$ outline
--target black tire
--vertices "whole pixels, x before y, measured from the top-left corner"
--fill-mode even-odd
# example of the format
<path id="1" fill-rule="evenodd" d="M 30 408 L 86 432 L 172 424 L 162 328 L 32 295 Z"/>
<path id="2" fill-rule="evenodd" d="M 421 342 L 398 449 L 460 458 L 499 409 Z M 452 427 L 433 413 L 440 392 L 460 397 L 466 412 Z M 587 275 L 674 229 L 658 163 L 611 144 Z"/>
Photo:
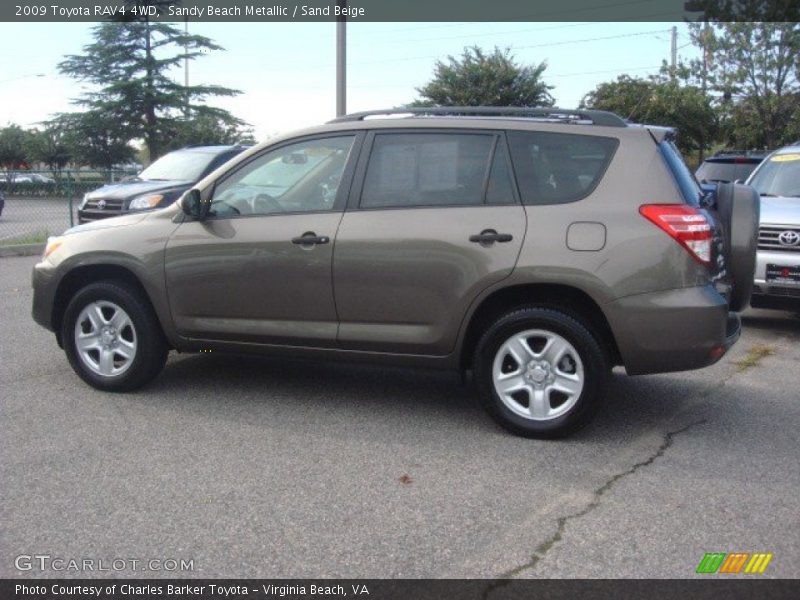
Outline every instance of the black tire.
<path id="1" fill-rule="evenodd" d="M 729 306 L 732 311 L 742 311 L 749 305 L 754 282 L 758 231 L 760 216 L 760 199 L 757 192 L 749 186 L 722 182 L 717 185 L 717 211 L 725 231 L 724 253 L 731 280 L 731 291 L 729 299 Z"/>
<path id="2" fill-rule="evenodd" d="M 158 321 L 148 301 L 139 290 L 122 281 L 111 280 L 93 283 L 83 288 L 72 297 L 65 312 L 61 333 L 65 352 L 73 369 L 86 383 L 100 390 L 115 392 L 123 392 L 138 389 L 153 380 L 163 369 L 169 349 Z M 127 370 L 118 375 L 104 376 L 94 372 L 86 365 L 76 349 L 75 330 L 81 311 L 90 304 L 99 301 L 110 302 L 122 308 L 130 318 L 135 333 L 137 346 L 135 354 Z"/>
<path id="3" fill-rule="evenodd" d="M 599 408 L 605 394 L 610 372 L 610 361 L 598 340 L 578 317 L 554 309 L 534 306 L 514 310 L 495 321 L 486 331 L 477 345 L 473 363 L 474 377 L 483 406 L 501 426 L 518 435 L 535 438 L 557 438 L 567 436 L 587 424 Z M 529 330 L 540 330 L 556 334 L 571 344 L 582 362 L 584 380 L 583 389 L 572 406 L 564 414 L 541 420 L 522 416 L 509 408 L 496 391 L 493 378 L 494 360 L 504 343 L 516 334 Z M 547 399 L 548 406 L 552 407 L 551 399 Z"/>

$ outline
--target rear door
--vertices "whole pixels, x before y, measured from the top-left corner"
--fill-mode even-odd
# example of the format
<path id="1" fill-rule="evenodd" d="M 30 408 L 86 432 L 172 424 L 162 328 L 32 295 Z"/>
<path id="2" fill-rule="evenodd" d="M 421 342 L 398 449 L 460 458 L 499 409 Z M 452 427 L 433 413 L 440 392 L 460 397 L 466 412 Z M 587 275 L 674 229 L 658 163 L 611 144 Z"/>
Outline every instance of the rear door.
<path id="1" fill-rule="evenodd" d="M 338 343 L 341 348 L 443 356 L 453 351 L 461 323 L 469 305 L 482 290 L 512 273 L 526 232 L 526 214 L 517 198 L 504 133 L 482 130 L 400 130 L 372 132 L 367 138 L 356 174 L 356 183 L 337 235 L 334 256 L 334 294 L 340 322 Z"/>

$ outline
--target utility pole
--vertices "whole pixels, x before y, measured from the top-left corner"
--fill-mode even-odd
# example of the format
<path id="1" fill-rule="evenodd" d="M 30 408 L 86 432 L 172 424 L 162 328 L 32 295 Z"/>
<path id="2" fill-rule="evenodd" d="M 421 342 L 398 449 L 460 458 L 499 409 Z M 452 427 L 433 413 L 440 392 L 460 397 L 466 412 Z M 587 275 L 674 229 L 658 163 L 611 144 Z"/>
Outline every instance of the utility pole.
<path id="1" fill-rule="evenodd" d="M 185 35 L 184 46 L 184 75 L 185 111 L 185 116 L 188 117 L 189 107 L 189 62 L 188 39 L 189 32 L 188 29 L 188 13 L 185 17 L 184 31 Z"/>
<path id="2" fill-rule="evenodd" d="M 337 17 L 336 30 L 336 117 L 346 115 L 346 19 L 344 15 L 344 10 L 340 10 L 341 16 Z M 337 0 L 337 6 L 341 9 L 347 8 L 347 0 Z"/>
<path id="3" fill-rule="evenodd" d="M 710 67 L 709 54 L 709 43 L 710 29 L 709 22 L 706 20 L 701 34 L 702 38 L 702 51 L 703 55 L 702 60 L 702 72 L 701 87 L 703 98 L 707 98 L 708 78 L 708 71 Z M 705 150 L 706 144 L 705 133 L 704 130 L 701 134 L 699 153 L 699 160 L 701 164 L 705 157 Z"/>
<path id="4" fill-rule="evenodd" d="M 677 27 L 673 26 L 671 29 L 671 67 L 670 71 L 671 77 L 674 80 L 676 76 L 677 58 Z"/>

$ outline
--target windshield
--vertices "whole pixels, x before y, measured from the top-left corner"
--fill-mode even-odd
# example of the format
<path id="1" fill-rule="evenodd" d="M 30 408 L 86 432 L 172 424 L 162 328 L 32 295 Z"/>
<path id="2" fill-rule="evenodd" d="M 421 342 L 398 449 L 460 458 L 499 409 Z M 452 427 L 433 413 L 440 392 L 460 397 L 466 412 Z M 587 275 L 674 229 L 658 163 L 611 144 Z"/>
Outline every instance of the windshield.
<path id="1" fill-rule="evenodd" d="M 141 180 L 160 180 L 197 181 L 208 165 L 216 158 L 216 154 L 205 152 L 195 152 L 184 150 L 170 153 L 157 160 L 138 175 Z"/>
<path id="2" fill-rule="evenodd" d="M 767 159 L 753 175 L 748 183 L 758 191 L 760 195 L 765 196 L 800 197 L 800 153 L 789 153 L 785 154 L 776 154 Z"/>

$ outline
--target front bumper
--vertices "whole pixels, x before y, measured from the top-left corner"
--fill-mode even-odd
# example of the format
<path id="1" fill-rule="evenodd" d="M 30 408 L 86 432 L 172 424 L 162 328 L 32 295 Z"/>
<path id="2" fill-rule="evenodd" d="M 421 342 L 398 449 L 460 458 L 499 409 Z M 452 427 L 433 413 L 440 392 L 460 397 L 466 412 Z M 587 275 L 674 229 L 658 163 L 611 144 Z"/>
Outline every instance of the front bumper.
<path id="1" fill-rule="evenodd" d="M 633 375 L 698 369 L 715 363 L 737 342 L 741 332 L 741 321 L 736 313 L 729 312 L 727 302 L 712 285 L 641 294 L 623 298 L 606 305 L 605 312 L 613 331 L 627 373 Z"/>
<path id="2" fill-rule="evenodd" d="M 800 251 L 778 251 L 758 250 L 757 255 L 753 294 L 751 300 L 751 305 L 758 308 L 797 309 L 800 305 L 800 284 L 766 282 L 766 265 L 771 264 L 789 267 L 800 267 Z"/>
<path id="3" fill-rule="evenodd" d="M 81 224 L 107 218 L 120 216 L 129 213 L 126 211 L 111 209 L 100 210 L 96 209 L 78 209 L 78 223 Z"/>
<path id="4" fill-rule="evenodd" d="M 55 272 L 53 266 L 48 263 L 43 261 L 34 266 L 32 276 L 33 297 L 32 308 L 32 314 L 34 321 L 43 327 L 51 331 L 55 331 L 55 326 L 53 322 L 54 304 L 58 283 L 55 277 Z"/>

